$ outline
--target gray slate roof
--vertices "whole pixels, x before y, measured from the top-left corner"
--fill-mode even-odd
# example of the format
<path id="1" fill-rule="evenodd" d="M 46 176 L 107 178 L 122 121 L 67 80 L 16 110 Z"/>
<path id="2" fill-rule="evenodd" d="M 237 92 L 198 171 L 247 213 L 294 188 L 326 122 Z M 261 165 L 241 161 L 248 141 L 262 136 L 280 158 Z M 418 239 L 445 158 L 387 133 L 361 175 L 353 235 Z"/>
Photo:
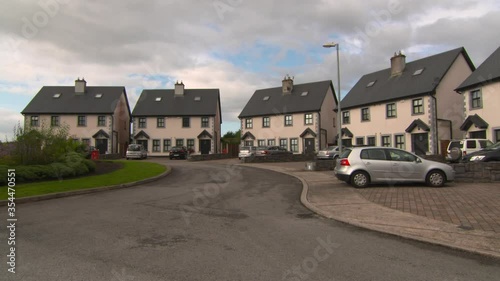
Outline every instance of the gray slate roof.
<path id="1" fill-rule="evenodd" d="M 75 94 L 75 86 L 44 86 L 41 89 L 24 109 L 21 113 L 24 114 L 110 114 L 114 112 L 122 94 L 125 94 L 125 98 L 129 114 L 130 110 L 126 94 L 125 87 L 119 86 L 116 87 L 112 86 L 86 86 L 86 94 Z M 53 98 L 56 93 L 61 93 L 60 98 Z M 102 94 L 102 98 L 96 98 L 95 94 Z"/>
<path id="2" fill-rule="evenodd" d="M 500 47 L 499 47 L 467 78 L 459 86 L 456 90 L 461 91 L 500 80 Z"/>
<path id="3" fill-rule="evenodd" d="M 467 53 L 463 47 L 455 49 L 407 63 L 402 74 L 398 76 L 391 77 L 391 67 L 386 69 L 364 75 L 341 101 L 341 106 L 342 110 L 352 108 L 373 104 L 424 95 L 433 94 L 436 88 L 458 56 L 462 54 L 473 71 L 475 68 Z M 420 75 L 413 75 L 415 71 L 420 69 L 424 69 Z M 371 81 L 377 81 L 370 87 L 366 87 Z"/>
<path id="4" fill-rule="evenodd" d="M 329 87 L 331 87 L 336 102 L 336 97 L 331 80 L 324 81 L 293 85 L 293 89 L 291 94 L 283 95 L 281 86 L 279 87 L 256 90 L 240 114 L 239 118 L 294 113 L 320 111 L 327 92 Z M 304 92 L 308 92 L 307 96 L 300 96 Z M 264 100 L 265 96 L 269 96 L 268 101 Z"/>
<path id="5" fill-rule="evenodd" d="M 180 97 L 175 97 L 174 93 L 174 89 L 151 89 L 149 90 L 143 90 L 133 110 L 132 115 L 135 116 L 213 116 L 217 115 L 217 104 L 220 104 L 220 94 L 219 89 L 184 89 L 184 96 Z M 195 101 L 195 97 L 200 97 L 200 101 Z M 161 98 L 161 101 L 156 101 L 157 98 Z M 219 105 L 219 115 L 221 109 Z"/>

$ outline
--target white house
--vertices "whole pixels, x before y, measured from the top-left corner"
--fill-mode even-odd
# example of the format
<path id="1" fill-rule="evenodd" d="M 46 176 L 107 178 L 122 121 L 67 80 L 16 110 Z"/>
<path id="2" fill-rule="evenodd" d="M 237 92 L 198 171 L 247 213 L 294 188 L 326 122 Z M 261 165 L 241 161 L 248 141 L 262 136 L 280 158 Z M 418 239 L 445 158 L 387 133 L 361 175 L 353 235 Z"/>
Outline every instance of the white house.
<path id="1" fill-rule="evenodd" d="M 242 145 L 253 146 L 259 146 L 276 145 L 296 153 L 314 152 L 336 141 L 337 130 L 335 121 L 336 115 L 335 109 L 337 101 L 331 80 L 294 85 L 292 77 L 285 77 L 281 87 L 256 90 L 242 111 L 239 116 L 241 124 Z"/>

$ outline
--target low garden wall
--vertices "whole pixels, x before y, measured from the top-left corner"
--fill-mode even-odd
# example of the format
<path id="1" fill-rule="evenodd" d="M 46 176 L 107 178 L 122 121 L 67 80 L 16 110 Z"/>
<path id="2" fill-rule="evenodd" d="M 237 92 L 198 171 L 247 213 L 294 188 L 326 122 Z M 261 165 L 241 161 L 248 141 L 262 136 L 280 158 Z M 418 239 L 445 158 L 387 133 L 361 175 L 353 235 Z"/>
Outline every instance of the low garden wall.
<path id="1" fill-rule="evenodd" d="M 199 161 L 214 160 L 218 160 L 225 159 L 236 158 L 230 154 L 193 154 L 189 156 L 188 157 L 187 161 Z"/>
<path id="2" fill-rule="evenodd" d="M 456 163 L 451 165 L 456 172 L 456 181 L 463 182 L 500 182 L 500 162 L 474 162 L 470 163 Z"/>
<path id="3" fill-rule="evenodd" d="M 115 160 L 123 158 L 124 157 L 120 154 L 100 154 L 99 157 L 99 159 L 104 160 Z"/>

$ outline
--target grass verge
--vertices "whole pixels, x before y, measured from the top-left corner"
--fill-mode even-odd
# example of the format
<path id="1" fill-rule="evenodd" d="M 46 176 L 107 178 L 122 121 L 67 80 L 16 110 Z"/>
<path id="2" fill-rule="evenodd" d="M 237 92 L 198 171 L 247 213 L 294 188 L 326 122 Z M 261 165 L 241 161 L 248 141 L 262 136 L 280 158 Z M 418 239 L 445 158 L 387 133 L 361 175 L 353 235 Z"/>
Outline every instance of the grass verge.
<path id="1" fill-rule="evenodd" d="M 167 170 L 166 166 L 155 163 L 140 161 L 117 161 L 123 163 L 123 168 L 110 173 L 101 175 L 84 177 L 73 179 L 40 182 L 16 185 L 15 190 L 16 188 L 15 198 L 19 198 L 54 193 L 71 191 L 85 189 L 108 186 L 117 185 L 141 180 L 159 175 Z M 1 188 L 0 196 L 0 200 L 7 200 L 7 186 Z"/>

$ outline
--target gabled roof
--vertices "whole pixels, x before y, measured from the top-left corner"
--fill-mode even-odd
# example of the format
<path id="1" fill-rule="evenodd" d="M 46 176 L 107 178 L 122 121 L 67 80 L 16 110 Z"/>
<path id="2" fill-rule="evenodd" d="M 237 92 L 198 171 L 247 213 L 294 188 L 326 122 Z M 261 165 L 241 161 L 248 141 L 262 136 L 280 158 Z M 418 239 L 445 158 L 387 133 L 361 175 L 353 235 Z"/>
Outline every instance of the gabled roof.
<path id="1" fill-rule="evenodd" d="M 238 117 L 241 118 L 261 116 L 294 113 L 320 111 L 328 90 L 330 86 L 336 102 L 337 101 L 331 80 L 324 81 L 293 85 L 293 91 L 289 94 L 283 94 L 281 85 L 280 87 L 256 90 Z M 302 94 L 307 92 L 307 94 Z"/>
<path id="2" fill-rule="evenodd" d="M 300 136 L 301 138 L 307 135 L 308 134 L 309 134 L 314 137 L 318 136 L 317 135 L 312 129 L 308 128 L 306 129 L 305 129 L 303 133 Z"/>
<path id="3" fill-rule="evenodd" d="M 456 90 L 457 91 L 461 91 L 500 80 L 500 46 L 467 78 L 466 78 Z"/>
<path id="4" fill-rule="evenodd" d="M 134 139 L 137 139 L 142 137 L 148 139 L 150 139 L 150 137 L 147 133 L 142 130 L 138 132 L 134 137 Z"/>
<path id="5" fill-rule="evenodd" d="M 109 134 L 108 134 L 103 130 L 102 129 L 100 130 L 91 137 L 96 138 L 103 136 L 101 137 L 108 138 L 109 138 Z"/>
<path id="6" fill-rule="evenodd" d="M 132 113 L 133 116 L 214 116 L 218 113 L 220 116 L 220 94 L 219 89 L 184 89 L 184 96 L 175 96 L 174 89 L 147 89 L 143 90 L 136 104 Z"/>
<path id="7" fill-rule="evenodd" d="M 353 133 L 346 127 L 347 128 L 342 128 L 341 131 L 342 135 L 344 135 L 350 138 L 354 137 L 353 136 Z"/>
<path id="8" fill-rule="evenodd" d="M 251 133 L 250 132 L 246 132 L 241 138 L 243 140 L 244 140 L 248 138 L 255 140 L 255 136 Z"/>
<path id="9" fill-rule="evenodd" d="M 476 113 L 475 115 L 471 115 L 467 117 L 463 124 L 461 125 L 460 129 L 463 131 L 467 131 L 473 125 L 478 128 L 483 129 L 489 128 L 488 127 L 488 123 L 478 115 Z"/>
<path id="10" fill-rule="evenodd" d="M 410 133 L 417 127 L 422 130 L 425 131 L 430 131 L 430 127 L 424 122 L 420 119 L 416 119 L 406 128 L 405 132 Z"/>
<path id="11" fill-rule="evenodd" d="M 213 137 L 207 130 L 203 130 L 198 136 L 197 138 L 199 139 L 205 137 L 205 136 L 210 138 L 211 140 Z"/>
<path id="12" fill-rule="evenodd" d="M 83 94 L 75 94 L 75 86 L 43 86 L 21 113 L 24 114 L 113 114 L 123 93 L 124 94 L 128 112 L 130 116 L 130 109 L 126 92 L 125 87 L 121 86 L 86 86 L 86 92 Z M 100 94 L 99 99 L 95 96 Z"/>
<path id="13" fill-rule="evenodd" d="M 386 69 L 364 75 L 349 92 L 341 102 L 341 109 L 346 109 L 395 100 L 430 94 L 434 94 L 435 90 L 447 72 L 459 55 L 463 55 L 467 62 L 471 70 L 475 69 L 473 64 L 464 48 L 462 47 L 442 53 L 406 63 L 403 74 L 391 77 L 391 68 Z M 423 69 L 419 75 L 413 75 L 417 71 Z M 373 82 L 372 86 L 367 86 Z"/>

